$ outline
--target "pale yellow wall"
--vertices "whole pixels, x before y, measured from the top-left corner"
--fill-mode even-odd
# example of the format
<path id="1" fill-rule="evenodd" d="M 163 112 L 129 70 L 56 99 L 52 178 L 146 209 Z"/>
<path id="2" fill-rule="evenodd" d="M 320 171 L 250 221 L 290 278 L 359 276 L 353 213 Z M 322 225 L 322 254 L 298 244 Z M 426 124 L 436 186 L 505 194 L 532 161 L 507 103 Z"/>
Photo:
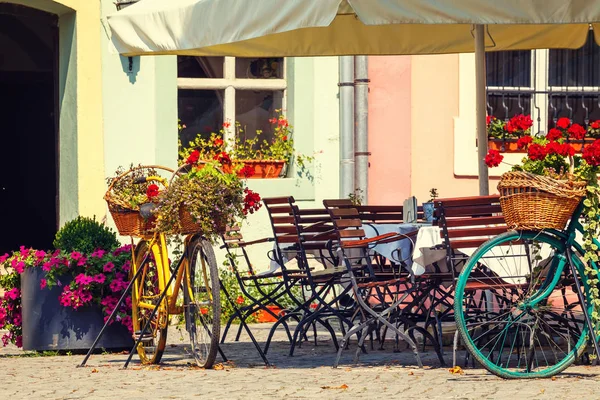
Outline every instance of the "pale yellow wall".
<path id="1" fill-rule="evenodd" d="M 7 2 L 28 6 L 59 15 L 59 97 L 60 101 L 59 132 L 60 153 L 59 158 L 59 184 L 60 224 L 78 215 L 96 215 L 100 217 L 104 215 L 104 205 L 103 196 L 105 187 L 104 180 L 101 66 L 101 39 L 100 6 L 99 1 L 93 0 L 12 0 Z"/>
<path id="2" fill-rule="evenodd" d="M 475 129 L 475 90 L 474 59 L 472 55 L 454 55 L 412 56 L 411 98 L 412 142 L 411 186 L 413 194 L 420 201 L 426 201 L 429 197 L 429 189 L 435 187 L 441 197 L 457 197 L 478 195 L 476 134 Z M 497 180 L 493 178 L 490 182 L 490 193 L 496 193 Z M 490 175 L 496 175 L 496 171 L 492 170 Z"/>

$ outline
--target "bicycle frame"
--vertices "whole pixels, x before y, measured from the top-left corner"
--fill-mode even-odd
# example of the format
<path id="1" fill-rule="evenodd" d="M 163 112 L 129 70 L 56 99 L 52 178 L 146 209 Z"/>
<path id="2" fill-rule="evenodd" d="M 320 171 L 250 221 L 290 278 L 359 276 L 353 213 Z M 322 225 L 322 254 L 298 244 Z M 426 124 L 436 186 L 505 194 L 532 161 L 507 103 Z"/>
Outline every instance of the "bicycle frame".
<path id="1" fill-rule="evenodd" d="M 183 306 L 177 306 L 177 300 L 183 279 L 185 274 L 187 282 L 186 286 L 190 292 L 188 293 L 191 297 L 190 267 L 187 255 L 183 256 L 175 267 L 176 275 L 173 285 L 168 285 L 172 278 L 169 263 L 167 247 L 165 235 L 160 233 L 155 233 L 148 242 L 148 251 L 153 255 L 156 266 L 156 270 L 159 271 L 159 287 L 166 289 L 166 312 L 169 314 L 179 314 L 183 313 Z M 137 307 L 153 310 L 156 305 L 149 303 L 139 302 Z M 134 289 L 138 294 L 139 299 L 141 296 L 141 289 L 136 281 L 134 284 Z M 193 235 L 188 235 L 185 239 L 185 247 L 186 249 Z M 134 264 L 134 270 L 136 271 L 141 267 Z M 144 281 L 143 274 L 140 282 Z M 135 264 L 135 257 L 132 258 Z"/>

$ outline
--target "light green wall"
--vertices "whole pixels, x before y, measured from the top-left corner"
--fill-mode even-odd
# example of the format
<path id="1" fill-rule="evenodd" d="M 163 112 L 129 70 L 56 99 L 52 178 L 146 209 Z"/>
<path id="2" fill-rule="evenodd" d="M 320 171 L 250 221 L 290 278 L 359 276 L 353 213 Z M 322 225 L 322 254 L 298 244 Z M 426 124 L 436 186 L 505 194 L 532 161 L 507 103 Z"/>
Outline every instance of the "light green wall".
<path id="1" fill-rule="evenodd" d="M 288 59 L 288 96 L 287 105 L 289 118 L 294 127 L 294 139 L 298 151 L 307 155 L 315 155 L 315 161 L 312 168 L 314 179 L 312 183 L 304 179 L 289 178 L 285 179 L 249 180 L 249 186 L 260 193 L 262 197 L 283 196 L 293 195 L 300 208 L 321 208 L 323 199 L 337 198 L 339 190 L 339 126 L 338 79 L 338 57 L 322 57 L 320 58 L 300 58 Z M 266 210 L 264 206 L 258 213 L 249 216 L 241 229 L 245 239 L 249 240 L 272 236 L 272 231 Z M 247 248 L 255 269 L 260 270 L 269 269 L 269 261 L 265 254 L 272 248 L 272 244 L 260 244 Z M 216 258 L 221 262 L 223 254 L 219 253 Z"/>

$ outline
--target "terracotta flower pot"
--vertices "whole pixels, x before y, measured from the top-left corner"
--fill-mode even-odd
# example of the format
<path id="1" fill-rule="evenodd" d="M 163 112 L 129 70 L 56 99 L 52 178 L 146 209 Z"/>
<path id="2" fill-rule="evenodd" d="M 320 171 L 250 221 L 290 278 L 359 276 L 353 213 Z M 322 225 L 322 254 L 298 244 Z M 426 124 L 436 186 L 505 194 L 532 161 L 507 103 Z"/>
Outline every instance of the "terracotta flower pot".
<path id="1" fill-rule="evenodd" d="M 282 171 L 285 164 L 285 160 L 239 160 L 235 162 L 243 163 L 244 166 L 252 168 L 254 171 L 254 175 L 246 177 L 243 172 L 239 171 L 237 176 L 241 178 L 258 179 L 267 179 L 276 178 L 280 177 Z"/>
<path id="2" fill-rule="evenodd" d="M 497 139 L 488 139 L 488 150 L 496 150 L 500 152 L 507 153 L 526 153 L 526 149 L 518 149 L 517 144 L 518 139 Z"/>
<path id="3" fill-rule="evenodd" d="M 525 149 L 518 149 L 517 144 L 518 139 L 504 139 L 488 138 L 488 150 L 496 150 L 502 153 L 525 153 L 528 151 Z M 584 147 L 593 143 L 597 139 L 593 138 L 585 138 L 583 141 L 579 140 L 572 140 L 568 142 L 575 150 L 576 153 L 581 153 Z"/>
<path id="4" fill-rule="evenodd" d="M 257 313 L 257 322 L 262 323 L 272 322 L 276 322 L 278 320 L 277 319 L 267 312 L 263 310 L 259 310 Z M 279 316 L 282 315 L 283 309 L 277 306 L 266 306 L 270 311 Z"/>

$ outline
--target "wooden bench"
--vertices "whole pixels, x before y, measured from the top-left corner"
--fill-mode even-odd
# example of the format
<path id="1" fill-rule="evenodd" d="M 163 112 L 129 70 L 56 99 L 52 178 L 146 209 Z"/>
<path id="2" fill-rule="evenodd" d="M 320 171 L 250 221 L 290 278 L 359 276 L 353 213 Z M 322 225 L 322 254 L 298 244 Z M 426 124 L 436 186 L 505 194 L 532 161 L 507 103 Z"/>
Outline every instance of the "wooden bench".
<path id="1" fill-rule="evenodd" d="M 435 201 L 435 216 L 434 223 L 440 227 L 440 234 L 445 246 L 448 250 L 449 257 L 457 250 L 469 248 L 476 248 L 489 239 L 508 230 L 501 209 L 498 195 L 440 199 Z"/>

